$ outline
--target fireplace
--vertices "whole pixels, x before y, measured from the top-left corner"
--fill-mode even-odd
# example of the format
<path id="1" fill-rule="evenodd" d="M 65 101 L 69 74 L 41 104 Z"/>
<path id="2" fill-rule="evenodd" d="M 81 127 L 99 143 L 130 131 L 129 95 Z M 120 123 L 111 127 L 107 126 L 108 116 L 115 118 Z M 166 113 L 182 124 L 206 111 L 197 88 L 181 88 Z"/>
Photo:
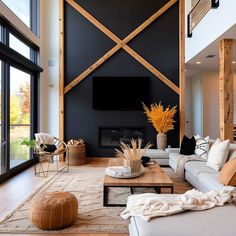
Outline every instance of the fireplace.
<path id="1" fill-rule="evenodd" d="M 130 142 L 132 138 L 134 139 L 141 138 L 142 140 L 143 145 L 145 145 L 146 139 L 146 127 L 99 127 L 99 147 L 104 148 L 111 148 L 118 147 L 121 141 L 125 143 L 130 144 Z"/>

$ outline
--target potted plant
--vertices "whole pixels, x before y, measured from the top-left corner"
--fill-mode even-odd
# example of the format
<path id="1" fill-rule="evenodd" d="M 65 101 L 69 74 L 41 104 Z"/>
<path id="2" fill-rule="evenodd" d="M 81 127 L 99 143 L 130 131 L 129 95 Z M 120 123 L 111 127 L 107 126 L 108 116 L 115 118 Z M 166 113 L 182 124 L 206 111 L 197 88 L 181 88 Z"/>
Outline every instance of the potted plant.
<path id="1" fill-rule="evenodd" d="M 30 148 L 33 148 L 35 151 L 36 145 L 36 143 L 34 139 L 30 139 L 24 138 L 26 139 L 21 140 L 20 144 L 26 146 Z"/>
<path id="2" fill-rule="evenodd" d="M 166 133 L 170 130 L 174 130 L 174 115 L 176 114 L 177 110 L 177 106 L 170 108 L 170 105 L 166 108 L 164 108 L 161 104 L 161 102 L 158 104 L 155 103 L 150 105 L 150 109 L 143 103 L 144 112 L 147 116 L 148 117 L 148 121 L 152 124 L 158 133 L 157 136 L 157 148 L 161 150 L 164 150 L 167 144 L 167 137 Z"/>

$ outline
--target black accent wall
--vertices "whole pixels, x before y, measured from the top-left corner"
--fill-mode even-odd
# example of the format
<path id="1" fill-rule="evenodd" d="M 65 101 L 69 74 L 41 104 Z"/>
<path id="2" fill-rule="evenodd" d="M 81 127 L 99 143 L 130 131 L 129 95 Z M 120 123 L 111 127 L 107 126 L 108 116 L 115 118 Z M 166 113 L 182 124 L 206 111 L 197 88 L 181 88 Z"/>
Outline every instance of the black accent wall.
<path id="1" fill-rule="evenodd" d="M 147 141 L 151 141 L 156 147 L 156 132 L 150 123 L 148 123 L 146 118 L 142 111 L 101 111 L 92 109 L 92 77 L 95 76 L 146 76 L 150 77 L 150 100 L 152 103 L 161 101 L 163 105 L 178 105 L 179 101 L 179 96 L 134 59 L 122 49 L 107 61 L 74 88 L 65 95 L 65 140 L 81 137 L 85 139 L 87 146 L 87 152 L 88 156 L 113 156 L 114 152 L 113 148 L 99 148 L 98 131 L 99 127 L 110 126 L 117 127 L 122 126 L 129 127 L 146 127 Z M 179 74 L 179 7 L 177 3 L 128 44 L 132 48 L 159 70 L 178 86 Z M 68 4 L 65 1 L 65 85 L 68 85 L 74 78 L 80 74 L 113 47 L 115 43 L 93 25 Z M 169 1 L 167 0 L 77 0 L 75 1 L 84 8 L 119 37 L 123 39 L 131 32 L 164 5 Z M 179 140 L 179 134 L 178 113 L 176 116 L 175 130 L 168 132 L 168 145 L 174 146 L 178 146 Z"/>

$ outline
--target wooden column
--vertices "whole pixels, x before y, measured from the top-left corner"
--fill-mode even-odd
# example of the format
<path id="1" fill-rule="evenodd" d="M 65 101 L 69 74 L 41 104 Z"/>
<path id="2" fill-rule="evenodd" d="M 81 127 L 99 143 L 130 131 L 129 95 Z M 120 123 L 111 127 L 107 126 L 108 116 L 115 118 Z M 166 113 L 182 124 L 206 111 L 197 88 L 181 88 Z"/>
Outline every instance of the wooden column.
<path id="1" fill-rule="evenodd" d="M 220 109 L 220 136 L 221 140 L 231 139 L 229 140 L 233 143 L 233 119 L 234 105 L 233 82 L 233 70 L 232 66 L 233 54 L 233 40 L 231 39 L 224 39 L 220 41 L 219 47 L 220 71 L 219 75 Z"/>
<path id="2" fill-rule="evenodd" d="M 59 138 L 60 140 L 64 140 L 64 0 L 59 0 Z M 64 160 L 63 159 L 63 156 L 60 156 L 60 161 Z"/>
<path id="3" fill-rule="evenodd" d="M 185 105 L 185 56 L 185 0 L 179 0 L 179 86 L 180 90 L 179 99 L 179 112 L 180 138 L 180 143 L 182 139 L 182 138 L 185 133 L 186 123 L 186 117 L 185 112 L 186 114 Z"/>

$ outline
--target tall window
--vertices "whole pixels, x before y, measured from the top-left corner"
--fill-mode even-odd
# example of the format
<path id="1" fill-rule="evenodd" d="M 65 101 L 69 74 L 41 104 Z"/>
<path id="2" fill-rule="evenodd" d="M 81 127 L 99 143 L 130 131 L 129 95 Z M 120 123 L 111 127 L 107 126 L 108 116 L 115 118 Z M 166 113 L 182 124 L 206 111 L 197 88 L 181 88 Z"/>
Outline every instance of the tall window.
<path id="1" fill-rule="evenodd" d="M 30 82 L 31 78 L 30 74 L 21 71 L 13 67 L 10 67 L 10 169 L 30 159 L 30 155 L 29 148 L 25 147 L 20 144 L 20 140 L 26 138 L 30 139 L 31 135 L 30 117 L 31 115 L 30 109 L 31 107 L 31 101 L 30 90 L 31 84 Z"/>
<path id="2" fill-rule="evenodd" d="M 0 154 L 0 181 L 10 177 L 33 163 L 32 158 L 32 153 L 28 147 L 20 145 L 23 139 L 29 139 L 33 138 L 34 133 L 38 131 L 37 122 L 38 106 L 38 80 L 39 74 L 42 70 L 37 64 L 37 60 L 39 52 L 39 48 L 32 42 L 27 39 L 18 29 L 13 27 L 8 21 L 9 20 L 0 17 L 0 72 L 0 141 L 1 145 Z M 37 0 L 2 0 L 26 25 L 32 29 L 32 23 L 36 22 L 34 18 L 38 16 L 32 14 L 32 9 L 36 6 Z"/>
<path id="3" fill-rule="evenodd" d="M 29 28 L 31 27 L 30 14 L 30 6 L 31 1 L 29 0 L 2 0 L 2 2 L 18 16 Z"/>

